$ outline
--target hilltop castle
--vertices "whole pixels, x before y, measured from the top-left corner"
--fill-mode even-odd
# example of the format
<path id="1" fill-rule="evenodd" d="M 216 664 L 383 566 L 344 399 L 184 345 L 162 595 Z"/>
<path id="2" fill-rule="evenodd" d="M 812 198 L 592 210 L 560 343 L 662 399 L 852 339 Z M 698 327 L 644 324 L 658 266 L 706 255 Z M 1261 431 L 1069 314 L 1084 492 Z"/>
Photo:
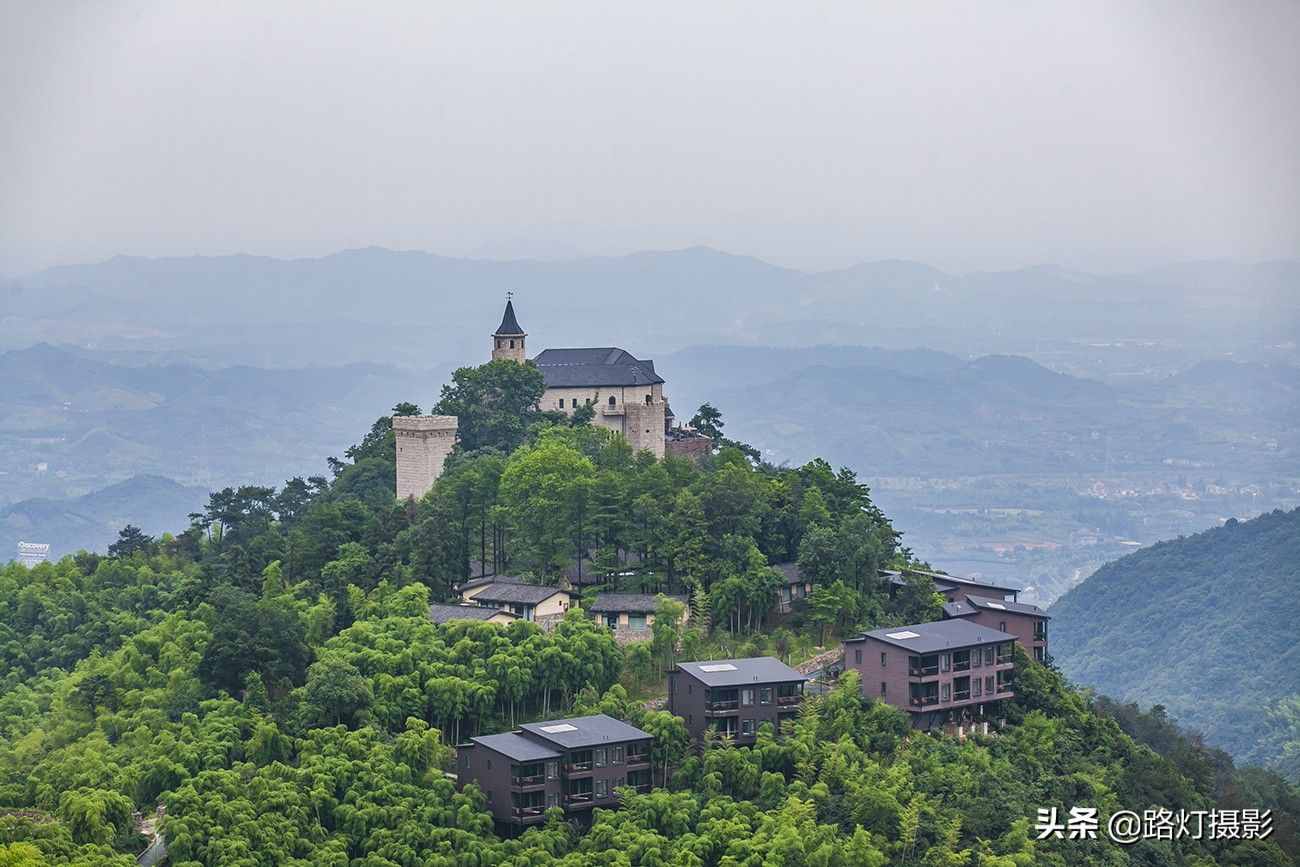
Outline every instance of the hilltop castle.
<path id="1" fill-rule="evenodd" d="M 612 347 L 546 349 L 531 360 L 544 376 L 545 390 L 538 404 L 540 409 L 572 415 L 579 407 L 590 406 L 594 413 L 592 424 L 621 433 L 635 451 L 646 450 L 663 459 L 671 414 L 663 392 L 664 379 L 655 372 L 653 360 L 640 360 L 621 348 Z M 453 416 L 398 417 L 392 418 L 397 447 L 397 495 L 399 499 L 420 498 L 433 486 L 455 441 L 457 419 Z M 526 363 L 526 332 L 520 327 L 512 301 L 508 299 L 500 325 L 491 336 L 491 359 Z"/>

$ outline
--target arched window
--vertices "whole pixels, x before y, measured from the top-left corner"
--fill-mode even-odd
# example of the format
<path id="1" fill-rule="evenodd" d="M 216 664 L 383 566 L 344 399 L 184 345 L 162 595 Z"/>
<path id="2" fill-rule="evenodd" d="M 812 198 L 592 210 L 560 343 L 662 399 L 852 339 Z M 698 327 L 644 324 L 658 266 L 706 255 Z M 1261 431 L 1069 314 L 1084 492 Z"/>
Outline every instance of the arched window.
<path id="1" fill-rule="evenodd" d="M 645 397 L 645 404 L 647 405 L 651 405 L 652 401 L 652 395 L 648 394 Z"/>
<path id="2" fill-rule="evenodd" d="M 611 395 L 608 399 L 608 406 L 616 406 L 616 401 L 615 396 Z"/>
<path id="3" fill-rule="evenodd" d="M 509 348 L 513 349 L 514 347 L 515 349 L 515 341 L 512 339 L 510 339 L 509 344 Z"/>
<path id="4" fill-rule="evenodd" d="M 500 349 L 503 345 L 503 341 L 502 340 L 498 338 L 496 341 L 496 348 Z"/>
<path id="5" fill-rule="evenodd" d="M 558 408 L 560 409 L 564 409 L 565 405 L 565 399 L 561 398 L 559 399 L 558 400 Z"/>

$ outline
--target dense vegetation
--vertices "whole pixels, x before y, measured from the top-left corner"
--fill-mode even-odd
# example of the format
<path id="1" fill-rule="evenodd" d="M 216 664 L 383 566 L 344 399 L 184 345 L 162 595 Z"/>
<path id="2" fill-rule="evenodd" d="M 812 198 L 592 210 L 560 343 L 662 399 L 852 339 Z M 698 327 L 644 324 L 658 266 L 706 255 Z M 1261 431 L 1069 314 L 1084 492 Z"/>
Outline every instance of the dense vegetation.
<path id="1" fill-rule="evenodd" d="M 1053 606 L 1053 653 L 1065 672 L 1079 682 L 1126 701 L 1163 706 L 1170 715 L 1243 761 L 1274 766 L 1294 781 L 1300 780 L 1300 653 L 1293 605 L 1300 590 L 1300 510 L 1272 513 L 1143 549 L 1105 566 Z"/>
<path id="2" fill-rule="evenodd" d="M 752 750 L 725 745 L 692 756 L 681 721 L 644 703 L 676 653 L 807 653 L 813 642 L 865 625 L 934 616 L 934 588 L 920 581 L 891 599 L 876 579 L 877 567 L 909 558 L 892 528 L 851 474 L 817 462 L 793 470 L 757 465 L 742 444 L 727 444 L 715 419 L 718 453 L 703 464 L 650 460 L 604 432 L 527 412 L 523 426 L 497 416 L 537 383 L 529 368 L 495 368 L 457 376 L 440 406 L 459 402 L 479 446 L 456 454 L 433 492 L 417 505 L 392 501 L 392 433 L 384 419 L 324 477 L 217 492 L 185 533 L 156 539 L 128 527 L 106 557 L 86 554 L 26 570 L 13 564 L 0 572 L 0 677 L 0 865 L 129 864 L 144 844 L 131 815 L 164 803 L 163 827 L 173 865 L 391 867 L 421 865 L 785 865 L 1292 864 L 1296 792 L 1272 775 L 1245 778 L 1227 761 L 1131 709 L 1093 707 L 1051 670 L 1024 660 L 1005 732 L 964 742 L 910 734 L 903 713 L 861 697 L 851 674 L 826 697 L 811 700 L 786 738 L 767 731 Z M 593 828 L 581 833 L 558 818 L 517 839 L 499 839 L 476 787 L 458 793 L 445 775 L 456 741 L 525 720 L 598 710 L 627 719 L 655 734 L 655 791 L 627 797 L 622 811 L 598 811 Z M 579 556 L 631 586 L 687 591 L 696 616 L 684 631 L 665 618 L 652 641 L 623 647 L 576 609 L 549 633 L 532 624 L 430 623 L 425 611 L 478 561 L 554 582 Z M 1145 843 L 1125 849 L 1105 841 L 1033 840 L 1029 824 L 1039 806 L 1203 808 L 1235 798 L 1280 811 L 1275 841 Z M 808 605 L 780 625 L 769 621 L 776 576 L 769 564 L 796 558 L 818 585 Z"/>

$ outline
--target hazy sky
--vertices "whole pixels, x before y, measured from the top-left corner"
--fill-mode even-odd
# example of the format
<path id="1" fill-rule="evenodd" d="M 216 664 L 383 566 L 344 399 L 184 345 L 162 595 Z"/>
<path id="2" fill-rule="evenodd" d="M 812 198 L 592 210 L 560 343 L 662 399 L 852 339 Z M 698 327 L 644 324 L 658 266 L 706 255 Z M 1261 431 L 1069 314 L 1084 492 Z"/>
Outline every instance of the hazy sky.
<path id="1" fill-rule="evenodd" d="M 535 3 L 0 2 L 0 274 L 127 253 L 149 255 L 237 252 L 300 256 L 371 244 L 463 255 L 604 253 L 705 244 L 799 266 L 824 268 L 872 258 L 907 257 L 955 268 L 1001 267 L 1052 261 L 1104 270 L 1184 258 L 1265 258 L 1300 255 L 1300 4 L 1296 2 L 877 3 Z"/>

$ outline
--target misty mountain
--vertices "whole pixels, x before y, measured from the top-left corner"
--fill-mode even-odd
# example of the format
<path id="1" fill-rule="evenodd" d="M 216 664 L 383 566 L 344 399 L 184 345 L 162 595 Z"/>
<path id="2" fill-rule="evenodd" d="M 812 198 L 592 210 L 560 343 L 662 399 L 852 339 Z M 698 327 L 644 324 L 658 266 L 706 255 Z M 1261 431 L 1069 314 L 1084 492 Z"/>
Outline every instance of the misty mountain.
<path id="1" fill-rule="evenodd" d="M 1181 723 L 1204 733 L 1210 743 L 1228 750 L 1242 763 L 1274 764 L 1282 758 L 1282 745 L 1290 739 L 1300 748 L 1300 731 L 1287 730 L 1283 720 L 1268 713 L 1279 701 L 1300 699 L 1300 646 L 1296 641 L 1293 606 L 1300 585 L 1300 510 L 1268 514 L 1187 537 L 1160 543 L 1107 564 L 1051 606 L 1051 653 L 1070 679 L 1124 701 L 1164 705 Z M 1297 774 L 1293 755 L 1291 775 Z"/>
<path id="2" fill-rule="evenodd" d="M 1175 339 L 1220 347 L 1238 342 L 1295 340 L 1300 329 L 1300 263 L 1192 264 L 1137 275 L 1093 275 L 1050 266 L 953 275 L 921 263 L 885 260 L 817 274 L 776 266 L 757 259 L 700 248 L 559 261 L 458 259 L 420 252 L 369 248 L 304 259 L 233 256 L 152 259 L 121 256 L 104 262 L 52 268 L 14 282 L 0 294 L 0 315 L 7 316 L 6 343 L 12 347 L 47 339 L 116 348 L 145 345 L 160 351 L 185 346 L 196 356 L 273 366 L 378 361 L 430 366 L 476 356 L 505 290 L 517 290 L 522 324 L 544 345 L 620 345 L 638 354 L 664 353 L 694 344 L 928 346 L 976 353 L 1025 352 L 1043 340 L 1111 338 Z"/>
<path id="3" fill-rule="evenodd" d="M 50 559 L 56 559 L 81 549 L 103 552 L 115 540 L 121 528 L 130 522 L 152 535 L 183 530 L 186 525 L 185 515 L 202 509 L 207 500 L 209 491 L 204 487 L 184 486 L 160 476 L 141 475 L 79 497 L 58 500 L 42 498 L 28 499 L 0 509 L 0 561 L 7 561 L 14 556 L 19 541 L 50 543 Z"/>

